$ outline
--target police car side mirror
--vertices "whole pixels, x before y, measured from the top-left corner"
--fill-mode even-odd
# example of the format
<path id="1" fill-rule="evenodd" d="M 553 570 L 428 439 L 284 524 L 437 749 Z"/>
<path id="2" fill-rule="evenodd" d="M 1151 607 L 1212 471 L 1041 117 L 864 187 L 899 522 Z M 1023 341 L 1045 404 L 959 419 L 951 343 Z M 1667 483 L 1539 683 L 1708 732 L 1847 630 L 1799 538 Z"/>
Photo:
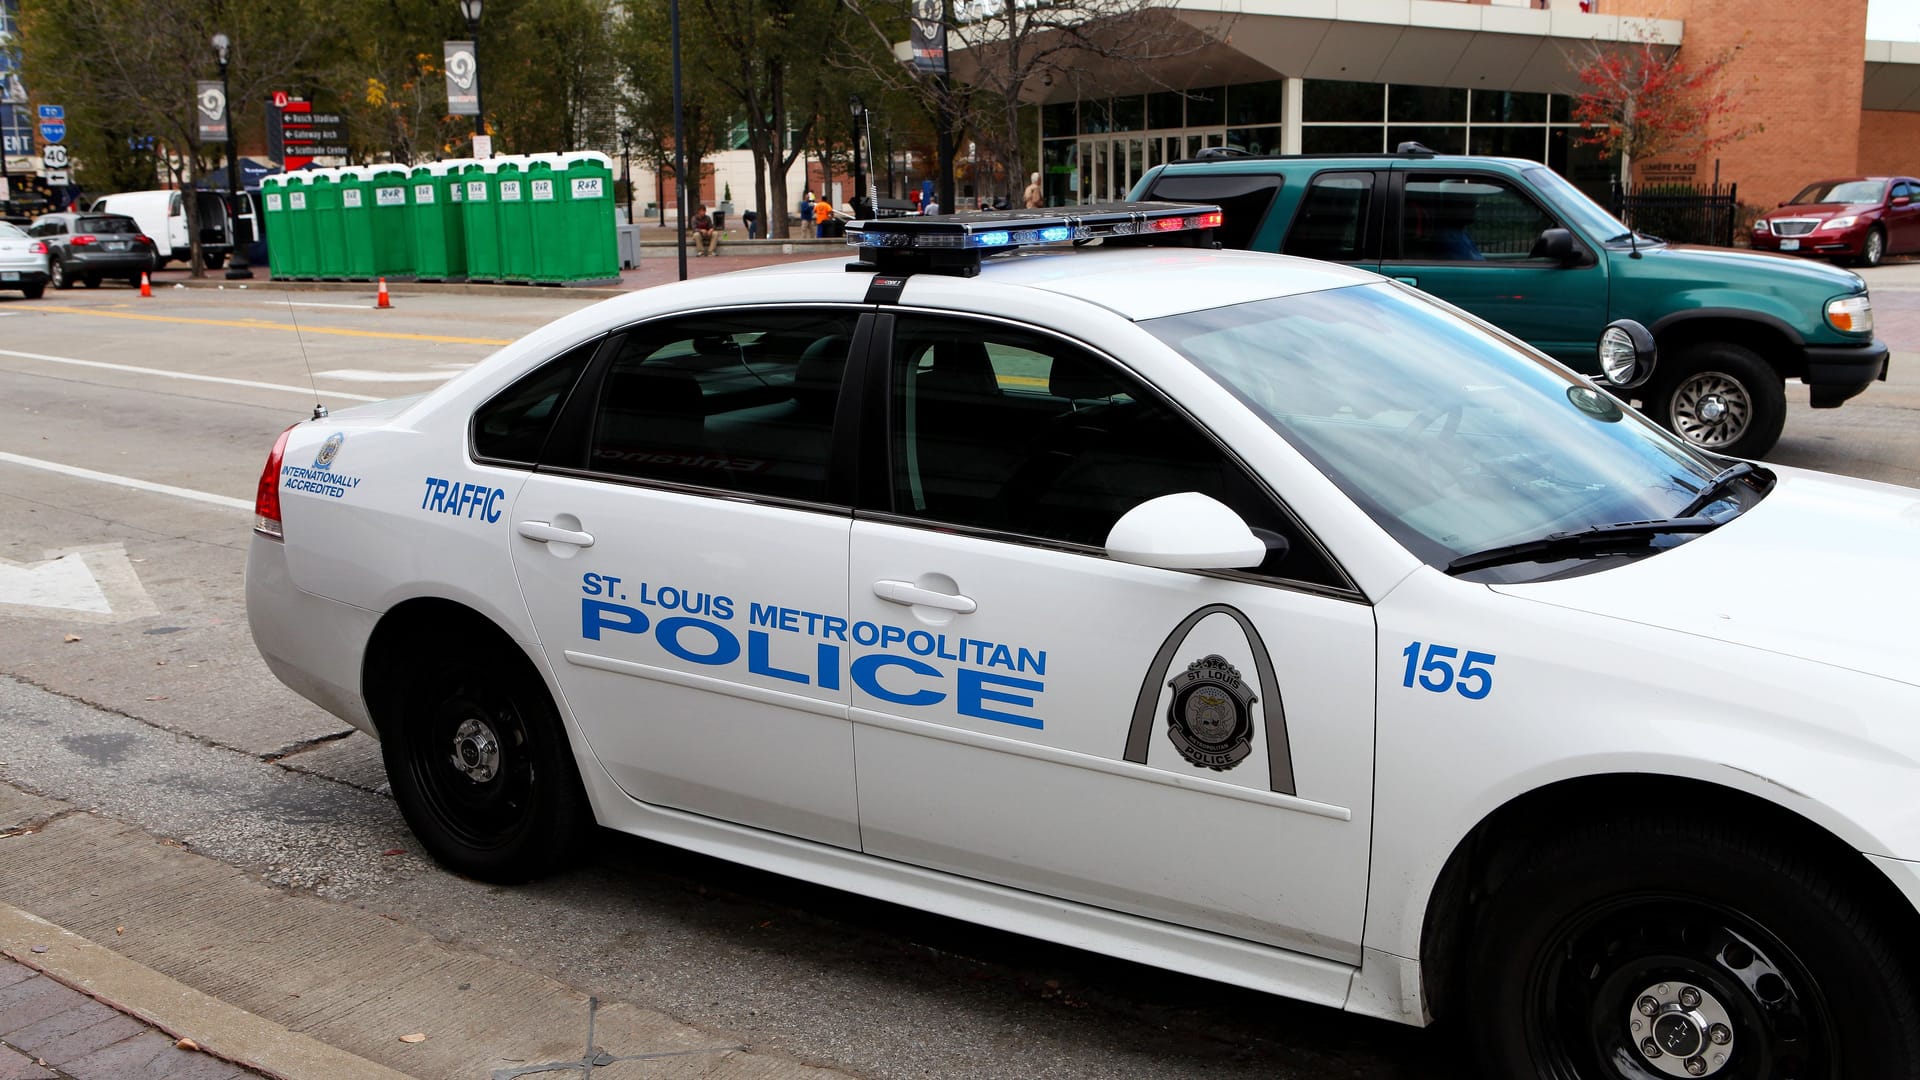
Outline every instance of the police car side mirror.
<path id="1" fill-rule="evenodd" d="M 1118 561 L 1170 569 L 1224 569 L 1257 567 L 1267 556 L 1268 544 L 1260 539 L 1234 511 L 1206 494 L 1185 492 L 1155 498 L 1132 508 L 1117 521 L 1109 533 L 1106 546 L 1108 556 Z"/>

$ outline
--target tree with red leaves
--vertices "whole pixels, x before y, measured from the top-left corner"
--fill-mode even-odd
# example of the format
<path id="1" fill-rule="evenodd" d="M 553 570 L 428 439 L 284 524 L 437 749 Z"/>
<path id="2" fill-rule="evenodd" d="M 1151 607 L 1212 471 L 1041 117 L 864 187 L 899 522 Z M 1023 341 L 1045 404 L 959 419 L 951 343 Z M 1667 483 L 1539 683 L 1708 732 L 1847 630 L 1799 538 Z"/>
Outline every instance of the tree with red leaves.
<path id="1" fill-rule="evenodd" d="M 1618 157 L 1621 183 L 1628 182 L 1633 160 L 1669 153 L 1704 153 L 1762 130 L 1762 124 L 1737 120 L 1738 94 L 1721 86 L 1721 76 L 1738 51 L 1737 46 L 1694 66 L 1686 65 L 1676 52 L 1667 52 L 1651 42 L 1644 41 L 1612 50 L 1595 45 L 1575 73 L 1584 90 L 1576 98 L 1573 117 L 1582 127 L 1581 144 L 1600 146 L 1602 158 Z"/>

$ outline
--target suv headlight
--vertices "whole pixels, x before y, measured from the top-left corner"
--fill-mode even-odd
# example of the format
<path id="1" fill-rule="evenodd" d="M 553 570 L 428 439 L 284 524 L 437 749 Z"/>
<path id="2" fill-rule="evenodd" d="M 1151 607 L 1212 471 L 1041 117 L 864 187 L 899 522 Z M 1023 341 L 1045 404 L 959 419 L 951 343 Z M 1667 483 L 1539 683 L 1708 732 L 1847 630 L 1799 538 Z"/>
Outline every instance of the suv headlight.
<path id="1" fill-rule="evenodd" d="M 1832 300 L 1827 303 L 1825 313 L 1828 322 L 1837 330 L 1852 333 L 1870 333 L 1874 327 L 1870 298 L 1865 293 L 1854 296 Z"/>
<path id="2" fill-rule="evenodd" d="M 1842 230 L 1852 227 L 1858 222 L 1859 218 L 1851 215 L 1832 218 L 1817 226 L 1818 231 L 1835 231 Z"/>

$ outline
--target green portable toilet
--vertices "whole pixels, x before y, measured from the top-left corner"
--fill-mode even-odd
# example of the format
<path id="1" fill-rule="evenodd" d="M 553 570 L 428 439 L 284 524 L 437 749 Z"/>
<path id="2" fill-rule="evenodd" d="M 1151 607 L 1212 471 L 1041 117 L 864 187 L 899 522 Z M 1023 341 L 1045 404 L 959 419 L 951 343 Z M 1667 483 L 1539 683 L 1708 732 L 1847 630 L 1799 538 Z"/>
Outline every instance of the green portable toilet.
<path id="1" fill-rule="evenodd" d="M 558 171 L 564 182 L 559 186 L 564 208 L 565 234 L 572 248 L 568 256 L 566 281 L 579 281 L 618 279 L 619 269 L 611 160 L 605 154 L 585 151 L 560 155 Z"/>
<path id="2" fill-rule="evenodd" d="M 533 247 L 533 265 L 532 280 L 538 283 L 559 283 L 565 281 L 570 247 L 566 235 L 565 204 L 559 197 L 561 159 L 557 154 L 530 155 L 524 167 L 527 185 Z"/>
<path id="3" fill-rule="evenodd" d="M 366 168 L 368 192 L 371 204 L 373 276 L 393 280 L 411 280 L 415 275 L 415 257 L 408 202 L 408 168 L 401 164 L 382 164 Z"/>
<path id="4" fill-rule="evenodd" d="M 463 218 L 468 279 L 472 281 L 501 281 L 502 269 L 497 213 L 497 193 L 494 182 L 497 163 L 493 161 L 472 161 L 461 169 L 458 175 L 463 187 Z"/>
<path id="5" fill-rule="evenodd" d="M 342 213 L 341 169 L 322 169 L 313 171 L 309 183 L 308 206 L 315 219 L 316 253 L 314 276 L 324 280 L 341 280 L 346 277 L 348 264 L 346 231 Z"/>
<path id="6" fill-rule="evenodd" d="M 503 157 L 495 161 L 494 189 L 498 194 L 497 214 L 501 257 L 501 278 L 511 282 L 528 282 L 533 279 L 534 259 L 534 243 L 525 170 L 528 160 L 521 157 Z"/>
<path id="7" fill-rule="evenodd" d="M 409 229 L 413 238 L 416 276 L 421 280 L 442 281 L 464 280 L 466 273 L 464 227 L 459 198 L 461 186 L 456 174 L 466 161 L 446 161 L 417 166 L 411 172 L 408 189 Z"/>
<path id="8" fill-rule="evenodd" d="M 285 278 L 293 276 L 286 261 L 292 245 L 287 238 L 289 232 L 286 205 L 285 178 L 279 174 L 262 177 L 260 188 L 260 217 L 262 228 L 262 238 L 266 241 L 270 277 Z"/>
<path id="9" fill-rule="evenodd" d="M 345 243 L 344 276 L 349 280 L 372 280 L 375 275 L 374 264 L 372 201 L 370 178 L 371 170 L 360 167 L 350 166 L 336 170 L 336 184 Z"/>
<path id="10" fill-rule="evenodd" d="M 288 276 L 297 279 L 311 279 L 317 275 L 317 238 L 314 215 L 310 207 L 311 171 L 301 171 L 284 177 L 287 227 L 283 234 L 286 238 L 284 257 Z M 279 263 L 275 262 L 274 274 L 279 274 Z M 282 255 L 273 255 L 276 260 Z"/>

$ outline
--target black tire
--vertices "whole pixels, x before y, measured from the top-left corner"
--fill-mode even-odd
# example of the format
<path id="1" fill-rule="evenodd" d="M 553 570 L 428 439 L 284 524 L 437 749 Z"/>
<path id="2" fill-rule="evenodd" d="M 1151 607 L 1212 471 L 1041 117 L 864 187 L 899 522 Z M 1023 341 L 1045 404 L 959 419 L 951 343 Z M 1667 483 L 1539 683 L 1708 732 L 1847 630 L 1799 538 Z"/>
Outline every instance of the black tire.
<path id="1" fill-rule="evenodd" d="M 1647 413 L 1654 421 L 1697 448 L 1735 457 L 1758 458 L 1770 451 L 1780 437 L 1787 413 L 1783 377 L 1750 348 L 1736 344 L 1707 342 L 1688 346 L 1659 361 L 1661 368 L 1645 397 Z"/>
<path id="2" fill-rule="evenodd" d="M 1880 265 L 1886 253 L 1886 233 L 1879 225 L 1871 227 L 1864 243 L 1861 256 L 1857 260 L 1858 266 L 1871 267 Z"/>
<path id="3" fill-rule="evenodd" d="M 483 881 L 506 884 L 523 882 L 556 869 L 567 860 L 592 820 L 564 728 L 543 682 L 525 657 L 507 646 L 455 645 L 429 648 L 400 665 L 406 672 L 391 697 L 392 715 L 377 716 L 385 765 L 394 796 L 407 822 L 429 853 L 447 869 Z"/>
<path id="4" fill-rule="evenodd" d="M 53 259 L 50 266 L 50 282 L 55 289 L 64 291 L 72 288 L 73 284 L 63 264 L 57 259 Z"/>
<path id="5" fill-rule="evenodd" d="M 1523 864 L 1479 906 L 1468 976 L 1468 1014 L 1483 1076 L 1553 1080 L 1657 1080 L 1701 1074 L 1723 1080 L 1909 1080 L 1920 1077 L 1920 1003 L 1898 947 L 1877 924 L 1864 875 L 1797 854 L 1794 845 L 1730 827 L 1667 816 L 1576 827 L 1540 849 L 1529 850 Z M 1661 1054 L 1647 1055 L 1640 1044 L 1652 1034 L 1667 1040 Z M 1702 1059 L 1697 1074 L 1684 1066 L 1694 1055 Z M 1724 1027 L 1725 1043 L 1715 1042 L 1713 1026 Z"/>
<path id="6" fill-rule="evenodd" d="M 25 299 L 30 300 L 36 300 L 41 299 L 44 294 L 46 284 L 42 283 L 25 287 L 22 291 Z"/>

